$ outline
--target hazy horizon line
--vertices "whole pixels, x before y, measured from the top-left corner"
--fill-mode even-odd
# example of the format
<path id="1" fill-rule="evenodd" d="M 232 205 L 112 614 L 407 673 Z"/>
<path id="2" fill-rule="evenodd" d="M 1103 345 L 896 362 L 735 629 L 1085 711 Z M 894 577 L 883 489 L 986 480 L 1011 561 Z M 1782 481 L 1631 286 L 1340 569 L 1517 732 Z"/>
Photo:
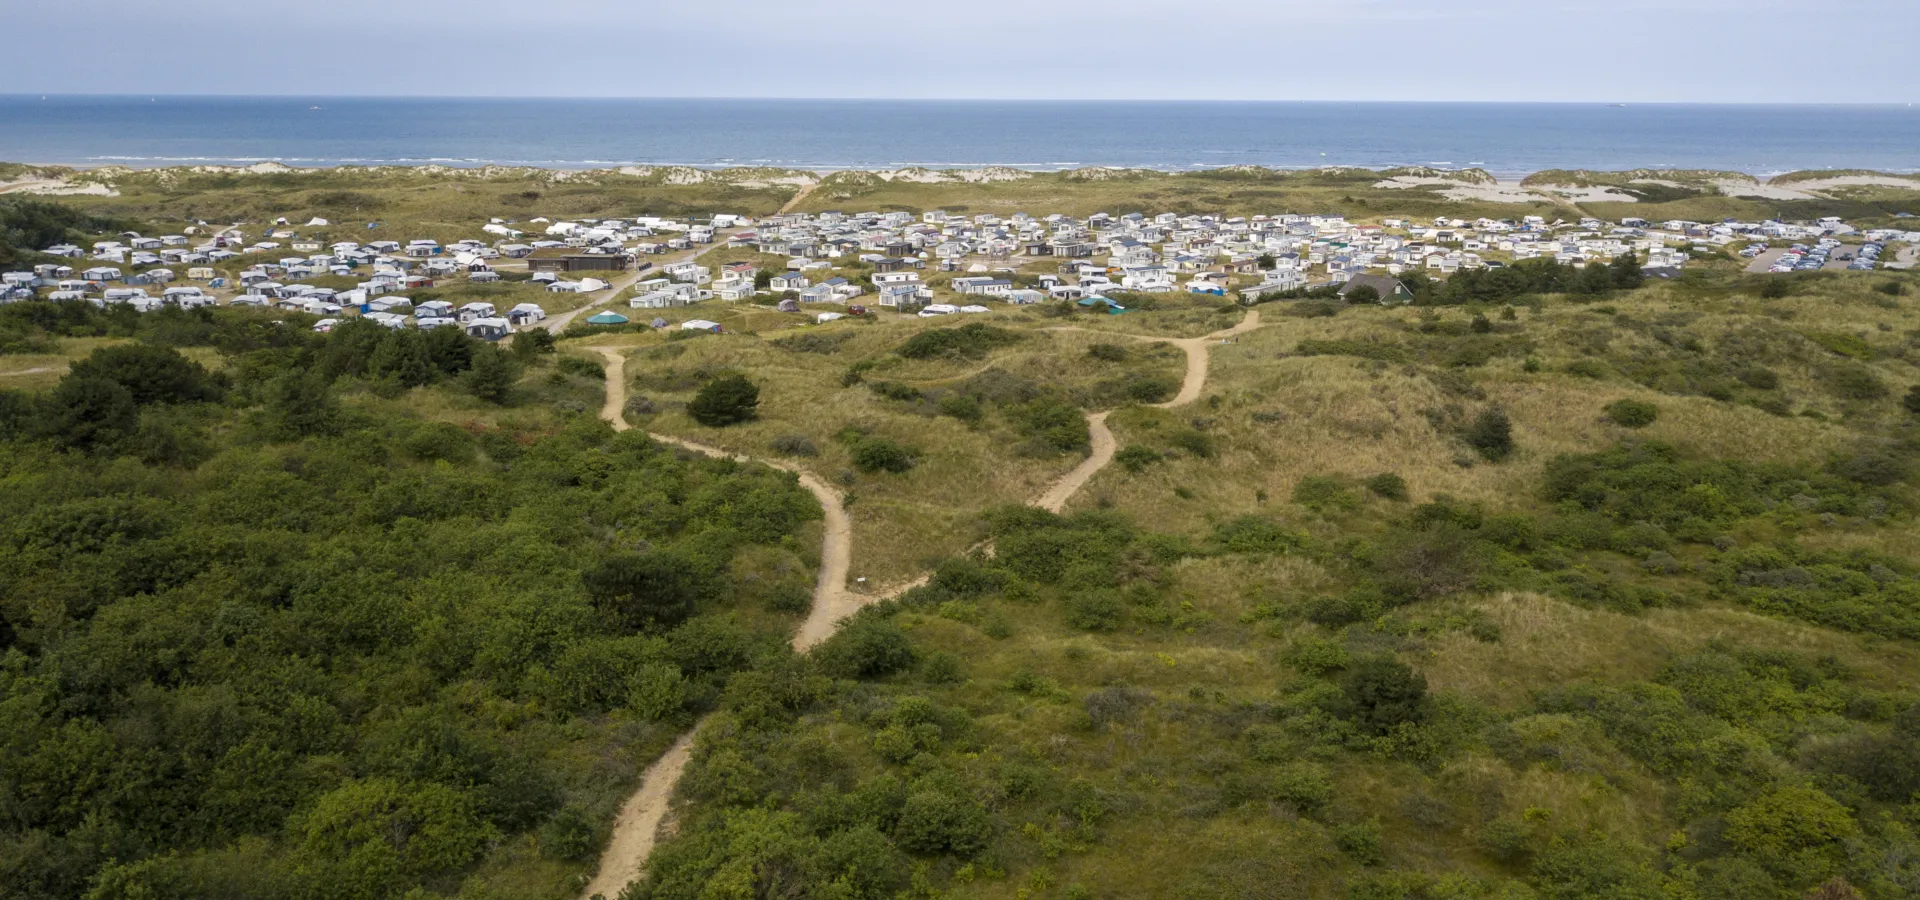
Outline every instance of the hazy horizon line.
<path id="1" fill-rule="evenodd" d="M 1914 102 L 1888 101 L 1810 101 L 1676 100 L 1651 101 L 1607 100 L 1397 99 L 1264 99 L 1024 97 L 894 97 L 872 96 L 796 97 L 729 95 L 669 95 L 433 94 L 222 93 L 210 92 L 185 93 L 21 91 L 0 90 L 0 98 L 58 97 L 75 98 L 310 99 L 353 100 L 509 100 L 835 102 L 990 103 L 1075 103 L 1094 104 L 1159 103 L 1239 105 L 1271 104 L 1488 105 L 1525 106 L 1737 106 L 1760 107 L 1914 107 Z"/>

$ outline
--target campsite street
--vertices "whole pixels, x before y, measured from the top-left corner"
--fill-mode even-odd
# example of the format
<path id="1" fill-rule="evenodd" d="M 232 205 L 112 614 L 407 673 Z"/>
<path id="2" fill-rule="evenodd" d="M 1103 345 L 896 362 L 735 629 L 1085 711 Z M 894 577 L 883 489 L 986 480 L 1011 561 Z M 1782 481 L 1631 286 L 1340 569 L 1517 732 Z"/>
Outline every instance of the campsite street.
<path id="1" fill-rule="evenodd" d="M 596 297 L 574 310 L 548 317 L 534 326 L 544 329 L 557 336 L 578 316 L 592 311 L 620 297 L 626 289 L 646 277 L 659 277 L 663 268 L 677 263 L 694 261 L 707 253 L 727 246 L 729 238 L 742 229 L 725 229 L 715 233 L 714 241 L 707 246 L 663 257 L 648 268 L 631 272 L 615 280 Z"/>

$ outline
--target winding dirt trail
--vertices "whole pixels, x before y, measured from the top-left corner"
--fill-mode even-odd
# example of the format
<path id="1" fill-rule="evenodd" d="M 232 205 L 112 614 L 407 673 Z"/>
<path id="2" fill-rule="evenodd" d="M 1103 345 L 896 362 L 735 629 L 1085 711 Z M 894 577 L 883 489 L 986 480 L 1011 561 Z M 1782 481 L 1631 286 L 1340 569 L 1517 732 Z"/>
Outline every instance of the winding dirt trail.
<path id="1" fill-rule="evenodd" d="M 1210 348 L 1218 343 L 1261 327 L 1258 309 L 1253 309 L 1235 326 L 1202 337 L 1185 339 L 1132 335 L 1066 326 L 1048 330 L 1087 331 L 1129 338 L 1142 342 L 1165 343 L 1180 347 L 1187 355 L 1187 368 L 1179 392 L 1170 400 L 1153 405 L 1158 408 L 1173 408 L 1194 403 L 1202 395 L 1210 366 Z M 1091 441 L 1091 453 L 1083 462 L 1049 486 L 1034 505 L 1056 514 L 1063 511 L 1067 502 L 1099 472 L 1110 464 L 1117 450 L 1117 441 L 1106 423 L 1111 410 L 1087 413 L 1086 417 Z"/>
<path id="2" fill-rule="evenodd" d="M 1057 514 L 1062 512 L 1068 500 L 1100 471 L 1110 464 L 1117 450 L 1116 439 L 1105 423 L 1110 411 L 1101 411 L 1087 414 L 1091 443 L 1091 454 L 1072 470 L 1051 484 L 1033 505 Z"/>
<path id="3" fill-rule="evenodd" d="M 759 463 L 793 473 L 821 504 L 826 517 L 821 566 L 810 613 L 798 629 L 791 644 L 803 653 L 830 637 L 839 623 L 869 603 L 896 597 L 930 580 L 928 574 L 873 595 L 857 595 L 846 587 L 851 558 L 852 533 L 841 494 L 807 471 L 784 461 L 757 459 L 676 437 L 649 432 L 651 439 L 714 457 Z M 666 818 L 674 790 L 690 759 L 693 741 L 704 720 L 679 737 L 666 753 L 644 771 L 639 789 L 623 804 L 596 873 L 583 892 L 583 898 L 615 898 L 632 881 L 638 879 Z M 1092 477 L 1111 463 L 1117 449 L 1116 439 L 1105 423 L 1111 410 L 1087 413 L 1092 449 L 1088 458 L 1050 486 L 1033 504 L 1056 514 Z M 1261 327 L 1257 310 L 1249 310 L 1241 324 L 1203 337 L 1182 339 L 1118 334 L 1140 341 L 1171 343 L 1185 350 L 1189 362 L 1180 392 L 1172 399 L 1156 406 L 1170 408 L 1192 403 L 1202 395 L 1209 369 L 1211 345 Z M 619 431 L 632 427 L 624 419 L 627 391 L 623 352 L 615 348 L 595 347 L 606 361 L 607 398 L 601 415 Z"/>
<path id="4" fill-rule="evenodd" d="M 673 436 L 649 433 L 652 440 L 718 458 L 758 463 L 796 474 L 801 485 L 817 498 L 825 515 L 820 567 L 810 611 L 793 638 L 792 647 L 803 653 L 830 637 L 837 625 L 865 603 L 845 587 L 850 569 L 852 535 L 842 496 L 812 473 L 782 461 L 753 458 Z M 676 786 L 690 758 L 693 739 L 702 724 L 697 722 L 642 774 L 640 787 L 626 802 L 617 817 L 596 873 L 583 892 L 583 897 L 616 898 L 629 882 L 636 880 L 655 843 Z M 616 348 L 595 347 L 605 360 L 607 395 L 601 415 L 619 432 L 631 429 L 623 416 L 628 396 L 624 354 Z"/>
<path id="5" fill-rule="evenodd" d="M 798 630 L 793 641 L 794 649 L 804 652 L 830 636 L 838 623 L 858 610 L 863 603 L 846 588 L 851 561 L 852 534 L 842 495 L 811 472 L 785 461 L 762 459 L 732 453 L 723 449 L 668 435 L 649 433 L 653 440 L 717 458 L 727 458 L 743 463 L 755 462 L 795 474 L 802 486 L 815 496 L 825 513 L 821 563 L 810 614 Z M 606 363 L 607 399 L 601 415 L 617 430 L 625 431 L 632 427 L 623 419 L 627 398 L 627 382 L 624 372 L 625 357 L 617 348 L 598 348 Z"/>

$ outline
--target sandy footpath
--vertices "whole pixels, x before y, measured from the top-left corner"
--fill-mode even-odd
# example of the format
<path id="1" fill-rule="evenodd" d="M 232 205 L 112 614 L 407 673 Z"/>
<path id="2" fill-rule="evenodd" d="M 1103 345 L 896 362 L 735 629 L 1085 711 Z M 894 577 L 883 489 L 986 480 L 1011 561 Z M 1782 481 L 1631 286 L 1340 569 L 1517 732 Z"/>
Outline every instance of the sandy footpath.
<path id="1" fill-rule="evenodd" d="M 851 563 L 852 531 L 841 494 L 810 472 L 781 460 L 756 459 L 680 438 L 649 433 L 655 441 L 716 457 L 759 463 L 793 473 L 821 504 L 826 516 L 820 569 L 811 610 L 792 639 L 794 648 L 803 653 L 830 637 L 840 622 L 870 602 L 895 597 L 928 581 L 927 575 L 873 595 L 857 595 L 845 586 Z M 614 899 L 632 881 L 638 879 L 667 819 L 674 791 L 690 759 L 693 740 L 703 723 L 696 723 L 642 774 L 640 788 L 623 804 L 596 872 L 581 896 Z M 1258 310 L 1250 310 L 1240 324 L 1204 337 L 1183 339 L 1119 334 L 1140 341 L 1167 343 L 1183 348 L 1189 362 L 1179 393 L 1158 407 L 1171 408 L 1190 404 L 1202 396 L 1209 369 L 1211 347 L 1261 326 Z M 1118 447 L 1105 422 L 1111 410 L 1087 413 L 1093 449 L 1088 458 L 1050 486 L 1032 505 L 1057 513 L 1100 471 L 1110 464 Z M 619 431 L 631 429 L 624 416 L 628 395 L 624 353 L 616 348 L 598 347 L 606 366 L 607 397 L 601 415 Z"/>

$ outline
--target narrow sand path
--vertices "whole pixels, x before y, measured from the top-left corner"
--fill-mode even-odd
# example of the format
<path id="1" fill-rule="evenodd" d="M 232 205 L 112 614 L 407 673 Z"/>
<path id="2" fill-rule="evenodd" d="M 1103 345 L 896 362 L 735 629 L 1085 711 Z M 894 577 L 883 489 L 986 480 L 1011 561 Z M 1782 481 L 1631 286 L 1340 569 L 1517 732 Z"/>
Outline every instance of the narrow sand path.
<path id="1" fill-rule="evenodd" d="M 583 897 L 617 898 L 627 885 L 640 877 L 642 865 L 654 846 L 674 788 L 682 776 L 689 760 L 696 728 L 683 733 L 664 754 L 643 772 L 640 787 L 624 804 L 614 823 L 609 843 L 601 859 L 600 868 L 583 892 Z"/>
<path id="2" fill-rule="evenodd" d="M 820 568 L 810 612 L 795 634 L 793 647 L 803 653 L 830 637 L 837 625 L 864 605 L 863 599 L 845 588 L 851 561 L 851 525 L 840 494 L 809 472 L 782 461 L 755 459 L 673 436 L 649 433 L 653 440 L 717 458 L 759 463 L 796 474 L 801 485 L 818 499 L 825 515 Z M 640 788 L 626 801 L 617 817 L 597 871 L 581 896 L 615 898 L 632 881 L 638 879 L 655 843 L 676 786 L 689 762 L 693 740 L 702 725 L 698 722 L 642 773 Z M 607 397 L 601 414 L 618 432 L 631 429 L 624 416 L 628 396 L 624 354 L 619 349 L 599 347 L 605 362 Z"/>
<path id="3" fill-rule="evenodd" d="M 1116 439 L 1105 423 L 1110 411 L 1102 411 L 1087 414 L 1091 443 L 1091 454 L 1072 470 L 1049 486 L 1033 505 L 1057 514 L 1062 512 L 1068 500 L 1082 488 L 1097 473 L 1111 463 L 1117 449 Z"/>
<path id="4" fill-rule="evenodd" d="M 1144 342 L 1167 343 L 1181 348 L 1187 355 L 1187 368 L 1179 392 L 1170 400 L 1154 405 L 1158 408 L 1175 408 L 1196 402 L 1203 393 L 1210 366 L 1210 350 L 1215 344 L 1261 327 L 1258 310 L 1249 310 L 1245 318 L 1237 325 L 1202 337 L 1182 339 L 1122 334 L 1067 326 L 1052 330 L 1093 331 L 1125 337 Z M 1111 410 L 1086 413 L 1091 442 L 1091 453 L 1082 463 L 1053 483 L 1033 504 L 1056 514 L 1063 511 L 1067 502 L 1097 474 L 1110 464 L 1117 450 L 1117 441 L 1106 423 Z"/>
<path id="5" fill-rule="evenodd" d="M 778 210 L 776 215 L 784 215 L 794 211 L 808 195 L 820 186 L 819 181 L 814 183 L 801 186 L 797 193 Z"/>
<path id="6" fill-rule="evenodd" d="M 803 653 L 830 637 L 839 623 L 868 603 L 894 598 L 929 581 L 929 574 L 869 596 L 856 595 L 845 587 L 851 561 L 851 527 L 841 495 L 809 472 L 783 461 L 752 458 L 677 437 L 648 433 L 652 439 L 712 456 L 759 463 L 797 474 L 801 484 L 818 498 L 826 515 L 821 564 L 812 609 L 795 634 L 793 647 Z M 693 740 L 703 723 L 697 722 L 643 773 L 640 787 L 621 808 L 597 871 L 583 893 L 584 898 L 602 897 L 611 900 L 641 875 L 668 812 L 673 793 L 689 762 Z M 1033 504 L 1056 514 L 1092 477 L 1111 463 L 1117 448 L 1114 436 L 1105 424 L 1111 410 L 1087 413 L 1093 451 L 1087 459 L 1049 487 Z M 1189 365 L 1179 394 L 1158 407 L 1171 408 L 1195 402 L 1204 390 L 1213 344 L 1260 327 L 1258 310 L 1251 310 L 1239 325 L 1199 338 L 1179 339 L 1121 334 L 1142 341 L 1171 343 L 1186 350 Z M 619 349 L 599 347 L 606 362 L 607 398 L 601 414 L 619 431 L 630 429 L 623 413 L 627 400 L 626 358 Z"/>
<path id="7" fill-rule="evenodd" d="M 793 642 L 795 649 L 804 652 L 827 638 L 839 622 L 859 609 L 862 600 L 847 589 L 846 584 L 850 570 L 852 537 L 850 520 L 846 512 L 842 495 L 811 472 L 785 461 L 753 458 L 673 436 L 650 433 L 650 437 L 656 441 L 718 458 L 729 458 L 742 463 L 755 462 L 795 474 L 801 485 L 816 497 L 825 513 L 821 563 L 810 613 L 797 632 Z M 606 360 L 607 399 L 601 415 L 619 431 L 631 428 L 623 417 L 627 399 L 627 381 L 624 371 L 625 356 L 618 349 L 596 348 Z"/>

